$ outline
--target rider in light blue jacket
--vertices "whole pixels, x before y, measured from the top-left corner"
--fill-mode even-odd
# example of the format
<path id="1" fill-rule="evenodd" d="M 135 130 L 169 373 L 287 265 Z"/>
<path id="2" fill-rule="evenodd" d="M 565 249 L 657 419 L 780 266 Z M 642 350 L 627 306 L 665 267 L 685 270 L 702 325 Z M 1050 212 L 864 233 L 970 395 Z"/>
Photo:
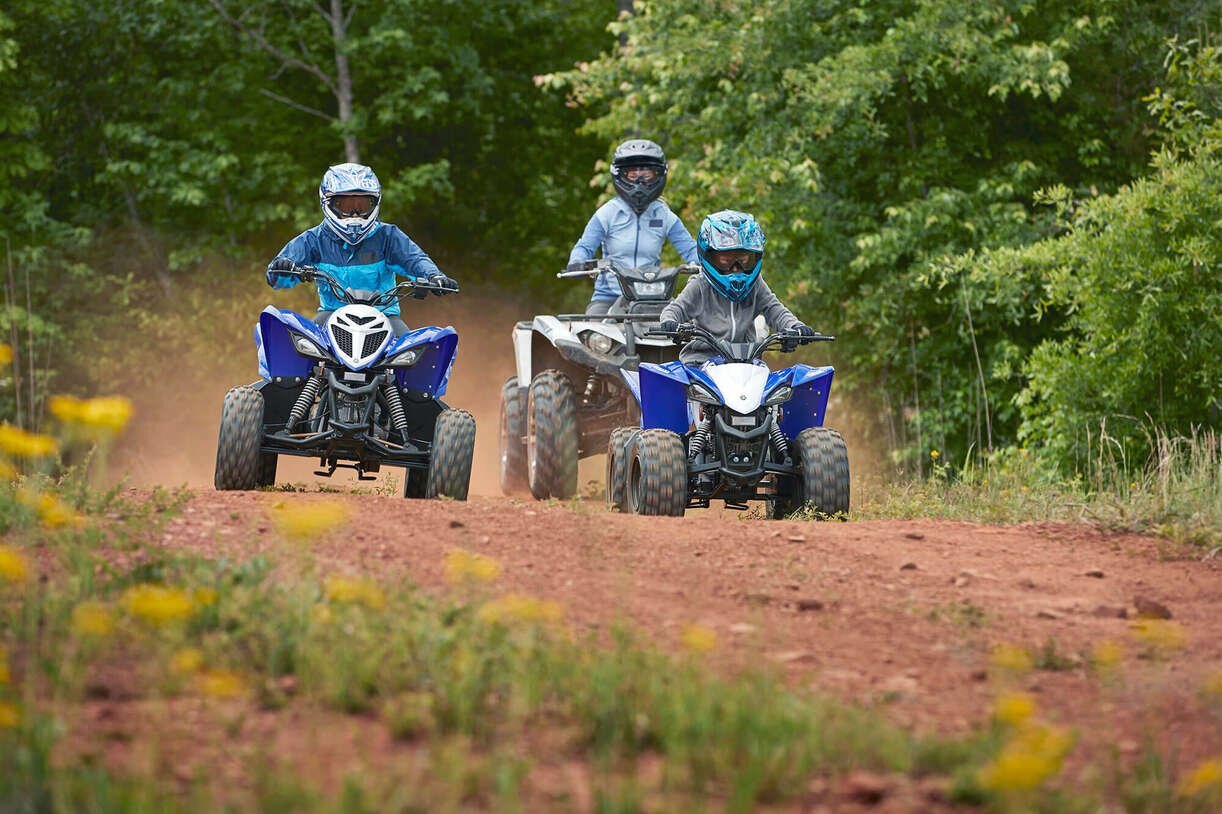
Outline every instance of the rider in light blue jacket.
<path id="1" fill-rule="evenodd" d="M 661 147 L 652 141 L 634 138 L 621 144 L 613 155 L 611 173 L 617 196 L 604 204 L 595 212 L 569 256 L 569 264 L 592 259 L 600 247 L 605 258 L 631 268 L 659 264 L 664 243 L 669 239 L 685 262 L 695 262 L 697 254 L 696 243 L 682 222 L 659 197 L 666 183 L 667 163 Z M 605 314 L 621 293 L 612 274 L 605 272 L 597 276 L 593 296 L 586 309 L 587 314 L 596 315 Z"/>
<path id="2" fill-rule="evenodd" d="M 381 190 L 377 177 L 369 167 L 351 162 L 330 167 L 324 175 L 318 192 L 325 220 L 291 240 L 268 266 L 267 281 L 273 288 L 289 288 L 301 281 L 298 277 L 280 273 L 293 270 L 297 265 L 312 265 L 329 274 L 347 288 L 383 292 L 394 287 L 397 276 L 425 279 L 445 287 L 433 291 L 440 296 L 447 289 L 457 289 L 457 283 L 442 273 L 429 256 L 397 226 L 379 221 Z M 326 285 L 319 285 L 320 306 L 315 321 L 321 324 L 343 304 Z M 396 302 L 384 309 L 396 334 L 406 333 L 408 329 L 399 317 L 400 305 Z"/>

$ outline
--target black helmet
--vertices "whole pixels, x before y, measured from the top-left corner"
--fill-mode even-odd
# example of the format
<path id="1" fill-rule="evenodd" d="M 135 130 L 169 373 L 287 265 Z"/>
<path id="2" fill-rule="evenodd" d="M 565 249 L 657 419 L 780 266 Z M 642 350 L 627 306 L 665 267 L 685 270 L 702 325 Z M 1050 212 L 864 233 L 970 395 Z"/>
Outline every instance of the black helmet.
<path id="1" fill-rule="evenodd" d="M 631 139 L 620 144 L 614 152 L 611 168 L 613 184 L 617 192 L 639 216 L 649 204 L 660 196 L 666 184 L 667 162 L 662 148 L 653 141 L 642 139 Z M 630 169 L 654 170 L 652 173 L 629 173 Z M 630 180 L 629 175 L 645 177 L 635 177 Z"/>

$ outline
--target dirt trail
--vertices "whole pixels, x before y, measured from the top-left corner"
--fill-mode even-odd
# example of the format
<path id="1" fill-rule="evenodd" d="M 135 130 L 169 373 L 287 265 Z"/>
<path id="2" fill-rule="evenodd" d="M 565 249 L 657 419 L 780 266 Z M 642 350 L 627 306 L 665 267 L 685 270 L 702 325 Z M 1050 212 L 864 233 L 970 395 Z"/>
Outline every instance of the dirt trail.
<path id="1" fill-rule="evenodd" d="M 444 593 L 443 555 L 457 546 L 498 558 L 505 569 L 497 588 L 559 600 L 575 629 L 603 629 L 624 621 L 668 647 L 676 644 L 683 626 L 695 622 L 713 628 L 720 643 L 710 658 L 712 668 L 731 671 L 750 664 L 775 664 L 794 685 L 817 687 L 851 701 L 881 706 L 893 720 L 922 731 L 963 732 L 985 721 L 999 688 L 988 672 L 991 648 L 1003 642 L 1043 651 L 1044 668 L 1029 673 L 1019 687 L 1036 695 L 1043 716 L 1074 725 L 1086 745 L 1134 757 L 1147 737 L 1186 766 L 1222 749 L 1216 706 L 1201 689 L 1222 665 L 1222 570 L 1217 559 L 1181 558 L 1157 540 L 1066 525 L 988 527 L 965 523 L 914 521 L 851 523 L 768 522 L 712 510 L 680 519 L 610 515 L 596 502 L 549 504 L 483 497 L 460 503 L 373 496 L 201 491 L 164 533 L 163 546 L 178 551 L 247 557 L 282 546 L 263 513 L 270 501 L 343 500 L 362 518 L 359 530 L 333 533 L 310 545 L 323 571 L 365 572 Z M 1164 605 L 1188 643 L 1157 658 L 1142 657 L 1145 646 L 1132 628 L 1136 605 Z M 1103 682 L 1088 668 L 1091 649 L 1105 641 L 1119 642 L 1124 656 L 1115 680 Z"/>

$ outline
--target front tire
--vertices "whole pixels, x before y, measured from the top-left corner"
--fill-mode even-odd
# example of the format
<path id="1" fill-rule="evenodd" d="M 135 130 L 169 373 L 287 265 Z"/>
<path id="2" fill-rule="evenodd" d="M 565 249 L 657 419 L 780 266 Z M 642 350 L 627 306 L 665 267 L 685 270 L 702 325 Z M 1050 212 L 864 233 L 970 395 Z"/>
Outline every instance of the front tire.
<path id="1" fill-rule="evenodd" d="M 677 434 L 666 430 L 651 429 L 641 431 L 633 436 L 629 442 L 626 456 L 627 464 L 627 499 L 629 510 L 634 514 L 653 515 L 683 516 L 688 498 L 687 458 L 683 441 Z"/>
<path id="2" fill-rule="evenodd" d="M 550 497 L 566 499 L 576 494 L 578 469 L 578 438 L 575 393 L 571 382 L 565 374 L 556 370 L 545 370 L 534 377 L 528 389 L 527 402 L 527 467 L 529 488 L 534 497 L 541 500 Z"/>
<path id="3" fill-rule="evenodd" d="M 627 481 L 627 447 L 632 435 L 639 430 L 635 427 L 620 427 L 612 430 L 609 441 L 607 457 L 606 482 L 607 503 L 610 510 L 624 511 L 626 507 Z"/>
<path id="4" fill-rule="evenodd" d="M 795 440 L 795 452 L 800 470 L 800 492 L 795 509 L 805 504 L 809 505 L 820 519 L 841 516 L 848 513 L 850 500 L 850 477 L 846 443 L 838 432 L 828 428 L 819 427 L 805 429 Z"/>
<path id="5" fill-rule="evenodd" d="M 499 463 L 499 482 L 502 493 L 507 496 L 524 493 L 528 490 L 527 473 L 527 455 L 526 446 L 522 439 L 526 432 L 525 419 L 518 380 L 515 376 L 510 378 L 504 383 L 501 394 L 498 439 Z"/>
<path id="6" fill-rule="evenodd" d="M 466 410 L 446 409 L 438 416 L 435 427 L 425 497 L 445 496 L 458 500 L 467 500 L 474 449 L 476 426 L 474 418 Z"/>
<path id="7" fill-rule="evenodd" d="M 214 485 L 217 490 L 249 490 L 259 486 L 263 470 L 260 449 L 263 433 L 264 400 L 262 394 L 252 386 L 239 386 L 228 391 L 224 397 L 218 439 Z"/>

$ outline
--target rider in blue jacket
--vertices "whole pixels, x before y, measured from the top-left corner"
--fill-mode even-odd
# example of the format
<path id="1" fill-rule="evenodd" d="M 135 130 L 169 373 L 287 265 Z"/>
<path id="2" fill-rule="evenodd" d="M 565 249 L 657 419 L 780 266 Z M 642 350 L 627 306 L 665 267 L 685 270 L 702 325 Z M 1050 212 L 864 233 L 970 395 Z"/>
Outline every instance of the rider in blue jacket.
<path id="1" fill-rule="evenodd" d="M 457 289 L 457 282 L 443 274 L 428 255 L 398 227 L 378 220 L 381 195 L 380 183 L 370 167 L 353 163 L 345 163 L 328 168 L 318 190 L 324 221 L 292 239 L 267 267 L 267 282 L 274 288 L 289 288 L 301 282 L 299 277 L 281 273 L 293 271 L 298 265 L 311 265 L 330 275 L 347 288 L 383 292 L 395 287 L 397 276 L 424 279 L 442 287 L 432 290 L 439 295 Z M 333 311 L 345 304 L 325 285 L 319 285 L 320 306 L 314 322 L 323 324 Z M 396 301 L 384 309 L 397 336 L 409 330 L 399 317 L 401 307 Z"/>
<path id="2" fill-rule="evenodd" d="M 666 184 L 667 163 L 661 146 L 649 140 L 634 139 L 623 142 L 614 152 L 611 168 L 612 183 L 618 194 L 595 212 L 570 254 L 569 264 L 592 259 L 600 247 L 605 258 L 630 268 L 659 264 L 664 243 L 669 239 L 685 262 L 695 262 L 697 253 L 696 243 L 682 222 L 659 197 Z M 593 296 L 586 309 L 586 314 L 597 315 L 605 314 L 621 293 L 612 273 L 604 272 L 596 278 Z"/>

